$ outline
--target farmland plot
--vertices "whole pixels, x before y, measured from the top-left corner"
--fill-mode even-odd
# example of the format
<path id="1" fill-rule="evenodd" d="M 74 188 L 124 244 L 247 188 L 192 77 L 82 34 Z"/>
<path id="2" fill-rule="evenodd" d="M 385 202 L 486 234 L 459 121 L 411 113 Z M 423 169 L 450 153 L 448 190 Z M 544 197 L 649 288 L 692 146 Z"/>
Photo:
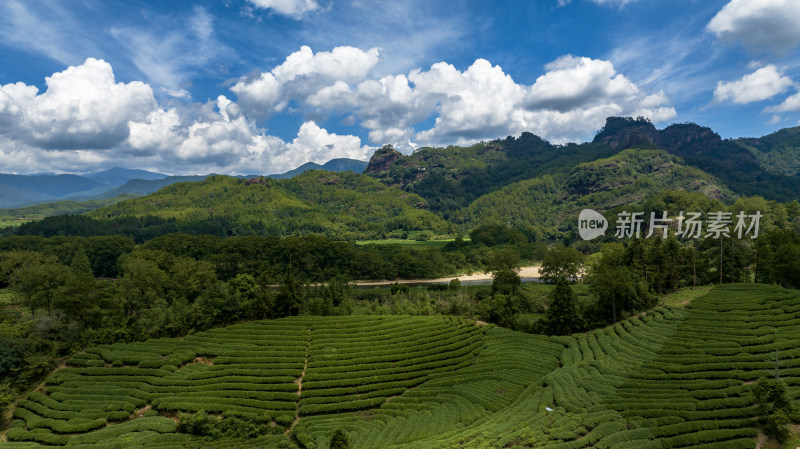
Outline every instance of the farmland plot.
<path id="1" fill-rule="evenodd" d="M 5 447 L 36 447 L 41 444 L 86 447 L 289 447 L 326 448 L 334 429 L 345 429 L 354 448 L 717 448 L 755 448 L 757 410 L 750 393 L 754 380 L 779 374 L 796 404 L 800 395 L 800 293 L 771 286 L 741 285 L 718 286 L 685 308 L 660 308 L 603 329 L 562 338 L 529 335 L 446 317 L 298 317 L 236 325 L 174 339 L 100 346 L 76 355 L 47 381 L 46 388 L 18 403 Z M 269 424 L 275 431 L 249 440 L 208 440 L 176 431 L 178 414 L 203 411 L 216 415 L 239 417 Z"/>

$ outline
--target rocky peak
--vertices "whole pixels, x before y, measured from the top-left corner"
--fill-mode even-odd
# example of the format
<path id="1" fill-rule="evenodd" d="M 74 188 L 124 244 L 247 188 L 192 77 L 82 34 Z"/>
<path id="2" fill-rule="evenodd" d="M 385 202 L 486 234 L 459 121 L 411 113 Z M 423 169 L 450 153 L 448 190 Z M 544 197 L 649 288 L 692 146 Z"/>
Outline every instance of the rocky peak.
<path id="1" fill-rule="evenodd" d="M 669 149 L 677 148 L 701 141 L 711 141 L 715 143 L 722 141 L 720 136 L 711 129 L 707 127 L 702 127 L 693 123 L 688 123 L 684 124 L 674 124 L 661 131 L 661 135 L 663 146 Z"/>
<path id="2" fill-rule="evenodd" d="M 392 145 L 385 145 L 374 153 L 370 159 L 364 173 L 372 175 L 388 171 L 395 161 L 401 158 L 403 155 L 395 149 L 394 149 Z"/>
<path id="3" fill-rule="evenodd" d="M 606 125 L 598 133 L 592 142 L 605 144 L 615 149 L 622 149 L 641 146 L 652 145 L 658 145 L 660 142 L 660 136 L 658 131 L 652 123 L 645 118 L 641 117 L 635 119 L 628 117 L 609 117 L 606 121 Z"/>

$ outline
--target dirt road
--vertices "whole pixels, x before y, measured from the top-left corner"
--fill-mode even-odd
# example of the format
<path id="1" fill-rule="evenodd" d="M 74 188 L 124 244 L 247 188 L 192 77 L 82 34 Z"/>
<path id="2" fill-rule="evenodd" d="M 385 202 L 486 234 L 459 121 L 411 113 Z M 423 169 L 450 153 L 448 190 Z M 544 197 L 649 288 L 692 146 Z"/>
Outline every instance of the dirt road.
<path id="1" fill-rule="evenodd" d="M 395 283 L 402 284 L 426 284 L 447 283 L 456 278 L 463 282 L 468 281 L 483 281 L 492 279 L 491 273 L 484 273 L 480 272 L 467 275 L 457 276 L 433 279 L 414 279 L 392 280 L 370 281 L 354 281 L 350 283 L 359 286 L 387 286 Z M 522 278 L 539 278 L 539 265 L 532 266 L 521 267 L 518 275 Z"/>

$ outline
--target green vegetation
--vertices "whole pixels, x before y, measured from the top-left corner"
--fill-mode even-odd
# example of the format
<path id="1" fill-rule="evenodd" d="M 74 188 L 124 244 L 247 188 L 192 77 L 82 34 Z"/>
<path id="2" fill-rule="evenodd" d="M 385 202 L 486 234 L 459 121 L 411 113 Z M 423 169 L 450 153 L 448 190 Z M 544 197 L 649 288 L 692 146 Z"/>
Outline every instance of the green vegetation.
<path id="1" fill-rule="evenodd" d="M 542 324 L 547 333 L 553 335 L 568 335 L 578 331 L 584 327 L 579 314 L 574 293 L 567 282 L 566 278 L 562 276 L 557 279 L 555 287 L 552 291 L 548 303 L 548 307 L 544 322 Z"/>
<path id="2" fill-rule="evenodd" d="M 83 201 L 75 201 L 67 200 L 41 204 L 14 209 L 0 209 L 0 228 L 5 227 L 15 227 L 27 222 L 39 220 L 45 217 L 72 214 L 80 214 L 91 211 L 128 199 L 134 198 L 134 195 L 120 195 L 113 198 Z"/>
<path id="3" fill-rule="evenodd" d="M 609 117 L 605 127 L 596 136 L 593 143 L 604 144 L 620 149 L 643 146 L 662 149 L 682 158 L 686 163 L 717 177 L 739 195 L 759 195 L 773 200 L 790 201 L 800 196 L 800 180 L 795 176 L 776 173 L 794 165 L 796 156 L 790 151 L 779 151 L 782 147 L 797 147 L 796 130 L 792 128 L 757 139 L 722 140 L 712 129 L 691 123 L 675 124 L 659 131 L 648 120 L 616 117 Z M 770 152 L 771 162 L 757 155 L 748 146 Z"/>
<path id="4" fill-rule="evenodd" d="M 530 133 L 525 132 L 518 138 L 510 137 L 489 142 L 483 142 L 469 147 L 423 148 L 405 157 L 389 146 L 378 150 L 370 161 L 365 173 L 393 186 L 399 186 L 410 192 L 417 193 L 428 201 L 432 210 L 448 218 L 450 213 L 467 205 L 479 197 L 511 183 L 548 174 L 556 176 L 568 172 L 575 164 L 613 155 L 615 150 L 603 145 L 588 144 L 563 146 L 553 145 Z"/>
<path id="5" fill-rule="evenodd" d="M 91 434 L 98 428 L 112 429 L 121 423 L 106 427 L 107 423 L 125 421 L 148 406 L 160 414 L 180 413 L 179 432 L 183 434 L 213 438 L 250 438 L 259 443 L 274 445 L 291 443 L 283 433 L 294 428 L 296 418 L 373 408 L 385 403 L 389 397 L 400 394 L 436 376 L 441 376 L 469 365 L 480 347 L 484 328 L 468 323 L 438 318 L 412 318 L 388 317 L 366 320 L 356 317 L 310 317 L 256 322 L 190 335 L 183 339 L 163 339 L 131 344 L 103 345 L 75 355 L 48 380 L 45 394 L 34 393 L 16 405 L 14 415 L 20 425 L 13 425 L 8 434 L 9 439 L 58 444 L 100 441 Z M 152 442 L 165 442 L 157 434 L 175 432 L 175 424 L 164 426 L 167 421 L 134 417 L 131 422 L 152 423 L 140 429 L 155 432 Z M 116 436 L 123 442 L 128 435 L 121 433 L 100 444 L 113 444 Z M 292 435 L 301 442 L 309 438 L 301 430 Z"/>
<path id="6" fill-rule="evenodd" d="M 800 293 L 787 288 L 800 288 L 800 201 L 779 202 L 762 198 L 796 198 L 790 158 L 794 129 L 755 140 L 723 141 L 710 130 L 686 123 L 658 131 L 644 119 L 611 119 L 591 144 L 554 146 L 529 134 L 463 148 L 423 149 L 406 157 L 387 147 L 376 153 L 365 175 L 311 171 L 290 179 L 211 177 L 201 182 L 174 184 L 148 196 L 119 202 L 85 214 L 53 216 L 6 231 L 0 242 L 0 407 L 9 409 L 8 446 L 157 447 L 451 448 L 528 447 L 584 448 L 753 448 L 756 434 L 790 442 L 793 423 L 798 422 Z M 678 238 L 674 228 L 649 230 L 647 216 L 681 211 L 762 213 L 758 238 Z M 462 283 L 357 288 L 351 280 L 427 279 L 479 271 L 492 274 L 491 286 Z M 575 219 L 582 208 L 599 209 L 610 222 L 605 237 L 580 241 Z M 642 211 L 646 238 L 615 239 L 616 214 Z M 540 283 L 521 283 L 518 268 L 541 260 Z M 64 204 L 24 209 L 49 214 L 94 204 Z"/>
<path id="7" fill-rule="evenodd" d="M 87 447 L 118 447 L 136 439 L 138 447 L 286 447 L 327 448 L 344 435 L 352 448 L 605 447 L 685 447 L 754 448 L 760 419 L 780 415 L 785 423 L 798 421 L 794 406 L 800 398 L 799 344 L 800 292 L 769 286 L 734 284 L 717 287 L 682 308 L 660 308 L 596 331 L 564 337 L 533 336 L 445 317 L 297 317 L 248 323 L 193 334 L 181 339 L 159 339 L 127 344 L 101 345 L 71 356 L 66 366 L 48 378 L 44 393 L 30 393 L 14 410 L 15 421 L 7 433 L 8 440 L 52 445 L 83 444 Z"/>
<path id="8" fill-rule="evenodd" d="M 626 150 L 609 158 L 576 165 L 560 182 L 548 175 L 511 184 L 479 198 L 466 207 L 453 213 L 452 220 L 469 228 L 490 223 L 501 223 L 521 230 L 539 240 L 552 240 L 569 234 L 580 209 L 608 210 L 620 205 L 636 204 L 659 193 L 681 189 L 691 192 L 700 192 L 707 197 L 731 201 L 736 198 L 719 180 L 692 167 L 685 166 L 680 159 L 661 150 Z"/>
<path id="9" fill-rule="evenodd" d="M 706 294 L 712 289 L 712 285 L 705 285 L 698 287 L 686 287 L 678 290 L 673 293 L 664 296 L 659 300 L 659 304 L 663 306 L 676 307 L 684 307 L 689 304 L 694 300 Z"/>
<path id="10" fill-rule="evenodd" d="M 227 235 L 259 234 L 264 235 L 300 235 L 315 234 L 345 240 L 383 238 L 395 231 L 428 230 L 437 233 L 446 233 L 450 227 L 448 223 L 426 210 L 426 203 L 422 197 L 387 187 L 370 177 L 349 172 L 337 173 L 321 171 L 309 171 L 293 178 L 278 180 L 259 178 L 259 183 L 223 176 L 212 176 L 201 182 L 174 184 L 144 198 L 126 201 L 89 213 L 90 217 L 106 220 L 122 217 L 154 217 L 192 223 L 202 222 L 213 218 L 220 219 L 227 225 Z"/>
<path id="11" fill-rule="evenodd" d="M 767 171 L 774 174 L 788 176 L 796 176 L 800 171 L 800 156 L 797 149 L 800 148 L 800 127 L 793 127 L 784 129 L 760 138 L 747 138 L 737 139 L 736 142 L 743 147 L 754 154 L 763 168 Z"/>

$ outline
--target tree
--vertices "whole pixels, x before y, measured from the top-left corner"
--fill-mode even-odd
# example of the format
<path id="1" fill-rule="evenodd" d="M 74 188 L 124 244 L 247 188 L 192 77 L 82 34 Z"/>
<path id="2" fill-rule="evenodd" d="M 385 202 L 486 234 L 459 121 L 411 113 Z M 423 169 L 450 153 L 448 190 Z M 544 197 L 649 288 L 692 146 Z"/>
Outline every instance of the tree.
<path id="1" fill-rule="evenodd" d="M 564 247 L 559 247 L 554 249 L 549 250 L 542 261 L 542 265 L 539 271 L 541 280 L 548 282 L 555 282 L 558 278 L 563 277 L 570 281 L 576 281 L 581 270 L 584 258 L 582 253 L 572 248 Z"/>
<path id="2" fill-rule="evenodd" d="M 56 290 L 65 284 L 69 271 L 67 267 L 54 263 L 45 263 L 41 264 L 27 263 L 16 270 L 12 276 L 11 287 L 22 296 L 22 304 L 30 309 L 33 315 L 37 309 L 47 309 L 48 311 L 52 308 L 55 297 Z"/>
<path id="3" fill-rule="evenodd" d="M 150 260 L 125 256 L 121 264 L 123 274 L 116 283 L 118 294 L 124 308 L 126 317 L 131 317 L 148 308 L 165 306 L 164 293 L 169 281 L 169 275 L 160 268 L 158 264 Z"/>
<path id="4" fill-rule="evenodd" d="M 106 283 L 99 283 L 94 276 L 89 260 L 83 250 L 79 249 L 75 253 L 70 267 L 70 271 L 66 274 L 64 286 L 58 289 L 53 302 L 53 307 L 62 311 L 66 319 L 81 324 L 86 327 L 95 328 L 102 326 L 103 317 L 112 312 L 110 296 Z"/>
<path id="5" fill-rule="evenodd" d="M 70 266 L 73 275 L 78 279 L 82 281 L 93 281 L 95 280 L 91 266 L 88 258 L 83 250 L 79 249 L 75 253 Z"/>
<path id="6" fill-rule="evenodd" d="M 448 290 L 452 291 L 456 291 L 456 292 L 460 290 L 462 285 L 461 281 L 457 278 L 455 278 L 450 281 L 448 286 Z"/>
<path id="7" fill-rule="evenodd" d="M 213 265 L 207 261 L 197 261 L 191 258 L 185 257 L 178 257 L 174 261 L 169 272 L 170 286 L 174 295 L 180 298 L 185 298 L 190 303 L 194 302 L 205 290 L 215 285 L 218 281 Z"/>
<path id="8" fill-rule="evenodd" d="M 280 290 L 276 298 L 275 305 L 277 316 L 281 317 L 298 315 L 302 309 L 304 294 L 302 287 L 302 283 L 296 278 L 290 268 L 284 276 L 283 281 L 280 285 Z"/>
<path id="9" fill-rule="evenodd" d="M 4 288 L 10 285 L 15 271 L 19 268 L 26 265 L 38 265 L 46 263 L 57 263 L 57 259 L 53 256 L 31 251 L 7 251 L 0 254 L 0 288 Z"/>
<path id="10" fill-rule="evenodd" d="M 562 335 L 568 335 L 580 330 L 582 326 L 582 319 L 578 312 L 574 292 L 564 277 L 558 277 L 555 287 L 551 292 L 549 296 L 549 305 L 544 323 L 545 329 L 548 334 Z"/>
<path id="11" fill-rule="evenodd" d="M 514 296 L 501 293 L 495 293 L 490 297 L 482 299 L 477 309 L 478 314 L 483 320 L 506 327 L 511 327 L 513 323 L 515 315 L 519 312 L 517 303 Z"/>
<path id="12" fill-rule="evenodd" d="M 492 294 L 498 294 L 511 295 L 515 293 L 521 284 L 521 280 L 518 274 L 519 257 L 515 252 L 505 249 L 492 253 L 488 258 L 485 272 L 489 272 L 493 273 Z"/>
<path id="13" fill-rule="evenodd" d="M 520 245 L 528 243 L 528 239 L 522 231 L 508 227 L 504 225 L 495 223 L 488 223 L 480 226 L 474 229 L 469 233 L 472 243 L 477 245 L 482 244 L 487 246 L 491 246 L 507 244 Z"/>
<path id="14" fill-rule="evenodd" d="M 330 449 L 350 449 L 350 444 L 349 439 L 346 432 L 342 428 L 337 428 L 334 432 L 331 438 L 329 446 Z"/>
<path id="15" fill-rule="evenodd" d="M 785 441 L 789 435 L 787 425 L 791 422 L 793 413 L 793 407 L 786 390 L 786 388 L 781 379 L 777 377 L 774 379 L 761 378 L 753 387 L 751 391 L 754 400 L 758 408 L 758 421 L 767 435 L 774 437 L 781 442 Z"/>
<path id="16" fill-rule="evenodd" d="M 230 295 L 228 290 L 223 283 L 217 283 L 207 289 L 197 298 L 196 303 L 198 312 L 196 319 L 197 326 L 201 328 L 207 328 L 219 324 L 231 322 L 241 318 L 242 310 L 240 302 L 240 297 L 237 295 Z"/>
<path id="17" fill-rule="evenodd" d="M 630 269 L 625 266 L 614 266 L 603 264 L 602 260 L 593 267 L 589 280 L 591 290 L 597 299 L 598 315 L 599 319 L 606 322 L 616 322 L 620 318 L 621 312 L 634 310 L 638 303 L 638 287 Z"/>

